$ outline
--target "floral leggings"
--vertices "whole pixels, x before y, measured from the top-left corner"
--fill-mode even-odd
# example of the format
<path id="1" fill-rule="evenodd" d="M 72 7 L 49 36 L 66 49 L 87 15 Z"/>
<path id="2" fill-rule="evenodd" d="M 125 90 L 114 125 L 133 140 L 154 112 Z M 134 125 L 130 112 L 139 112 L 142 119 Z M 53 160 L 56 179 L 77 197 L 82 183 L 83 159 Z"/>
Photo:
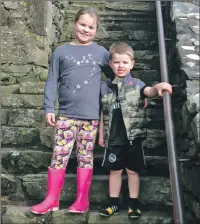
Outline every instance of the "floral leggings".
<path id="1" fill-rule="evenodd" d="M 93 168 L 93 150 L 97 133 L 99 121 L 97 120 L 85 120 L 73 119 L 59 116 L 56 123 L 55 139 L 52 159 L 51 166 L 53 168 L 59 169 L 64 168 L 67 166 L 75 141 L 76 143 L 76 150 L 78 165 L 79 168 Z"/>

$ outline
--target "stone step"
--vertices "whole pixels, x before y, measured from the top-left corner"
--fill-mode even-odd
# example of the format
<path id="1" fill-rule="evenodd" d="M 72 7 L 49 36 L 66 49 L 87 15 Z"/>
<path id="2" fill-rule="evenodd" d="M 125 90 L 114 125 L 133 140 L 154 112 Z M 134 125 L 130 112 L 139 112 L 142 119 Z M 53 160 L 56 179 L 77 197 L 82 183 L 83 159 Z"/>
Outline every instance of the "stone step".
<path id="1" fill-rule="evenodd" d="M 116 23 L 112 22 L 107 21 L 109 22 L 105 22 L 101 25 L 103 26 L 105 30 L 110 31 L 116 31 L 120 30 L 124 31 L 129 30 L 140 30 L 153 31 L 157 31 L 157 26 L 155 22 L 127 22 L 129 21 L 123 22 L 124 21 Z"/>
<path id="2" fill-rule="evenodd" d="M 114 2 L 101 1 L 97 1 L 93 0 L 92 2 L 90 1 L 74 0 L 70 0 L 69 3 L 69 7 L 76 7 L 79 9 L 82 7 L 91 7 L 102 10 L 109 10 L 124 11 L 122 10 L 128 11 L 132 10 L 136 11 L 145 12 L 150 12 L 155 11 L 155 3 L 150 2 L 138 1 L 134 1 L 134 3 L 129 0 L 129 1 L 124 0 L 123 2 L 119 1 Z"/>
<path id="3" fill-rule="evenodd" d="M 151 4 L 140 4 L 142 3 L 136 4 L 138 3 L 134 4 L 119 3 L 114 3 L 100 4 L 100 5 L 83 2 L 84 3 L 79 4 L 77 3 L 69 4 L 69 6 L 66 12 L 67 14 L 68 12 L 68 10 L 76 11 L 76 12 L 82 7 L 91 7 L 96 8 L 97 11 L 100 15 L 101 18 L 101 12 L 108 12 L 110 13 L 121 12 L 123 16 L 123 14 L 132 13 L 132 15 L 139 15 L 155 16 L 155 4 L 149 3 Z"/>
<path id="4" fill-rule="evenodd" d="M 26 148 L 18 150 L 9 148 L 1 148 L 1 161 L 2 167 L 6 173 L 13 174 L 34 174 L 43 172 L 47 172 L 48 167 L 50 164 L 52 156 L 51 152 L 38 151 L 34 150 L 27 150 Z M 145 160 L 147 165 L 147 171 L 144 175 L 161 176 L 168 176 L 169 169 L 168 168 L 168 158 L 164 156 L 145 156 Z M 102 164 L 104 152 L 104 148 L 97 147 L 94 152 L 94 174 L 106 174 L 106 169 L 102 168 Z M 75 153 L 73 151 L 69 161 L 68 168 L 68 173 L 76 173 L 77 162 Z"/>
<path id="5" fill-rule="evenodd" d="M 30 207 L 14 206 L 8 206 L 4 208 L 4 213 L 2 213 L 2 224 L 34 224 L 38 223 L 43 224 L 122 224 L 127 223 L 125 224 L 134 223 L 128 219 L 126 210 L 120 211 L 119 215 L 115 215 L 109 218 L 104 218 L 99 216 L 97 211 L 90 211 L 84 214 L 73 214 L 68 212 L 67 209 L 64 209 L 43 215 L 35 215 L 29 212 Z M 172 214 L 168 212 L 151 211 L 143 211 L 142 217 L 138 220 L 133 221 L 135 224 L 173 224 L 173 219 Z"/>
<path id="6" fill-rule="evenodd" d="M 127 40 L 126 43 L 130 45 L 133 49 L 134 51 L 137 50 L 158 50 L 158 45 L 157 38 L 153 40 L 137 40 L 133 41 Z M 107 49 L 109 49 L 109 48 L 113 42 L 112 40 L 108 40 L 107 39 L 103 40 L 99 40 L 98 43 L 103 46 Z M 116 41 L 114 42 L 119 42 L 122 40 L 118 40 Z"/>
<path id="7" fill-rule="evenodd" d="M 140 194 L 139 201 L 140 199 L 140 204 L 147 207 L 150 206 L 151 208 L 159 206 L 162 207 L 170 207 L 172 203 L 171 200 L 171 193 L 170 182 L 169 178 L 165 177 L 143 176 L 141 178 L 140 190 Z M 23 194 L 26 196 L 26 201 L 40 201 L 44 199 L 46 192 L 47 174 L 34 174 L 32 175 L 27 175 L 19 177 L 21 184 Z M 109 203 L 108 200 L 108 181 L 109 175 L 94 175 L 90 195 L 90 203 L 96 205 L 105 204 Z M 65 183 L 61 195 L 60 200 L 62 204 L 66 204 L 74 201 L 76 197 L 76 175 L 72 174 L 66 174 Z M 121 197 L 124 204 L 128 196 L 127 179 L 125 175 L 123 179 L 122 189 L 122 193 Z"/>
<path id="8" fill-rule="evenodd" d="M 125 12 L 117 11 L 99 11 L 98 13 L 100 17 L 102 22 L 109 21 L 130 21 L 128 22 L 138 21 L 142 22 L 146 21 L 150 22 L 151 21 L 156 21 L 156 16 L 151 14 L 146 14 L 142 13 L 138 11 Z M 77 10 L 73 10 L 68 9 L 67 12 L 67 18 L 69 22 L 71 20 L 74 21 L 74 18 L 77 12 Z"/>

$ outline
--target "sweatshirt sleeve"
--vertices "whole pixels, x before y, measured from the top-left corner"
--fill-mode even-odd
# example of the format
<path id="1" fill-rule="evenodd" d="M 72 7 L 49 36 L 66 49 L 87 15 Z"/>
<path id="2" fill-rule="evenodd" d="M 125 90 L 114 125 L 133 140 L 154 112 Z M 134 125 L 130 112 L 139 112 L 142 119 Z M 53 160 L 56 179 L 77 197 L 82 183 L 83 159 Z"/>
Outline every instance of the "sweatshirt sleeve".
<path id="1" fill-rule="evenodd" d="M 102 66 L 102 70 L 106 76 L 107 78 L 114 79 L 115 76 L 109 64 L 109 53 L 104 47 L 103 50 L 104 48 L 103 53 Z"/>
<path id="2" fill-rule="evenodd" d="M 54 51 L 51 57 L 51 59 L 48 74 L 45 86 L 44 95 L 44 112 L 45 114 L 50 113 L 54 113 L 56 98 L 57 94 L 57 90 L 59 74 L 59 57 L 56 53 L 55 51 Z"/>

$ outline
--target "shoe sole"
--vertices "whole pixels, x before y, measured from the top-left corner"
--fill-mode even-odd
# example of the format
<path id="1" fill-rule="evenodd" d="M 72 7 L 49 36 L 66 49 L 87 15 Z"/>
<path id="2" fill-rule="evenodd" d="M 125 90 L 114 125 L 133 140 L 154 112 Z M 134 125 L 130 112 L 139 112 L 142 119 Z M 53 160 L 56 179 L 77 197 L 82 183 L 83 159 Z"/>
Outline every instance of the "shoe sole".
<path id="1" fill-rule="evenodd" d="M 59 207 L 56 207 L 48 209 L 46 212 L 37 212 L 32 210 L 30 210 L 33 214 L 37 214 L 42 215 L 47 213 L 47 212 L 51 212 L 59 210 Z"/>
<path id="2" fill-rule="evenodd" d="M 129 216 L 130 219 L 137 219 L 141 218 L 141 216 Z"/>
<path id="3" fill-rule="evenodd" d="M 88 212 L 89 209 L 88 209 L 84 211 L 71 210 L 67 210 L 71 213 L 77 213 L 81 214 L 87 212 Z"/>
<path id="4" fill-rule="evenodd" d="M 102 213 L 98 213 L 100 216 L 109 217 L 113 215 L 118 215 L 120 213 L 114 213 L 110 215 L 107 215 Z"/>

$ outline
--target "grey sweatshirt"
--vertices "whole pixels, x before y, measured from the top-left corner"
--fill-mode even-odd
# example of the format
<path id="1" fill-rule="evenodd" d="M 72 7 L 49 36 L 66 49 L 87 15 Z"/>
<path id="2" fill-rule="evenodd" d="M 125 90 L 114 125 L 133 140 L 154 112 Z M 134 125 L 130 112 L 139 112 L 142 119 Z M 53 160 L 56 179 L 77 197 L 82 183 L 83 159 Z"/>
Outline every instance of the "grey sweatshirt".
<path id="1" fill-rule="evenodd" d="M 100 93 L 101 72 L 103 71 L 106 74 L 113 75 L 108 63 L 109 59 L 109 54 L 107 50 L 103 47 L 95 43 L 88 45 L 72 45 L 68 43 L 56 48 L 52 55 L 47 79 L 45 87 L 44 106 L 44 110 L 45 114 L 50 113 L 54 113 L 54 108 L 58 90 L 59 111 L 58 114 L 62 116 L 65 116 L 73 118 L 86 119 L 99 119 L 100 111 L 99 105 Z"/>

